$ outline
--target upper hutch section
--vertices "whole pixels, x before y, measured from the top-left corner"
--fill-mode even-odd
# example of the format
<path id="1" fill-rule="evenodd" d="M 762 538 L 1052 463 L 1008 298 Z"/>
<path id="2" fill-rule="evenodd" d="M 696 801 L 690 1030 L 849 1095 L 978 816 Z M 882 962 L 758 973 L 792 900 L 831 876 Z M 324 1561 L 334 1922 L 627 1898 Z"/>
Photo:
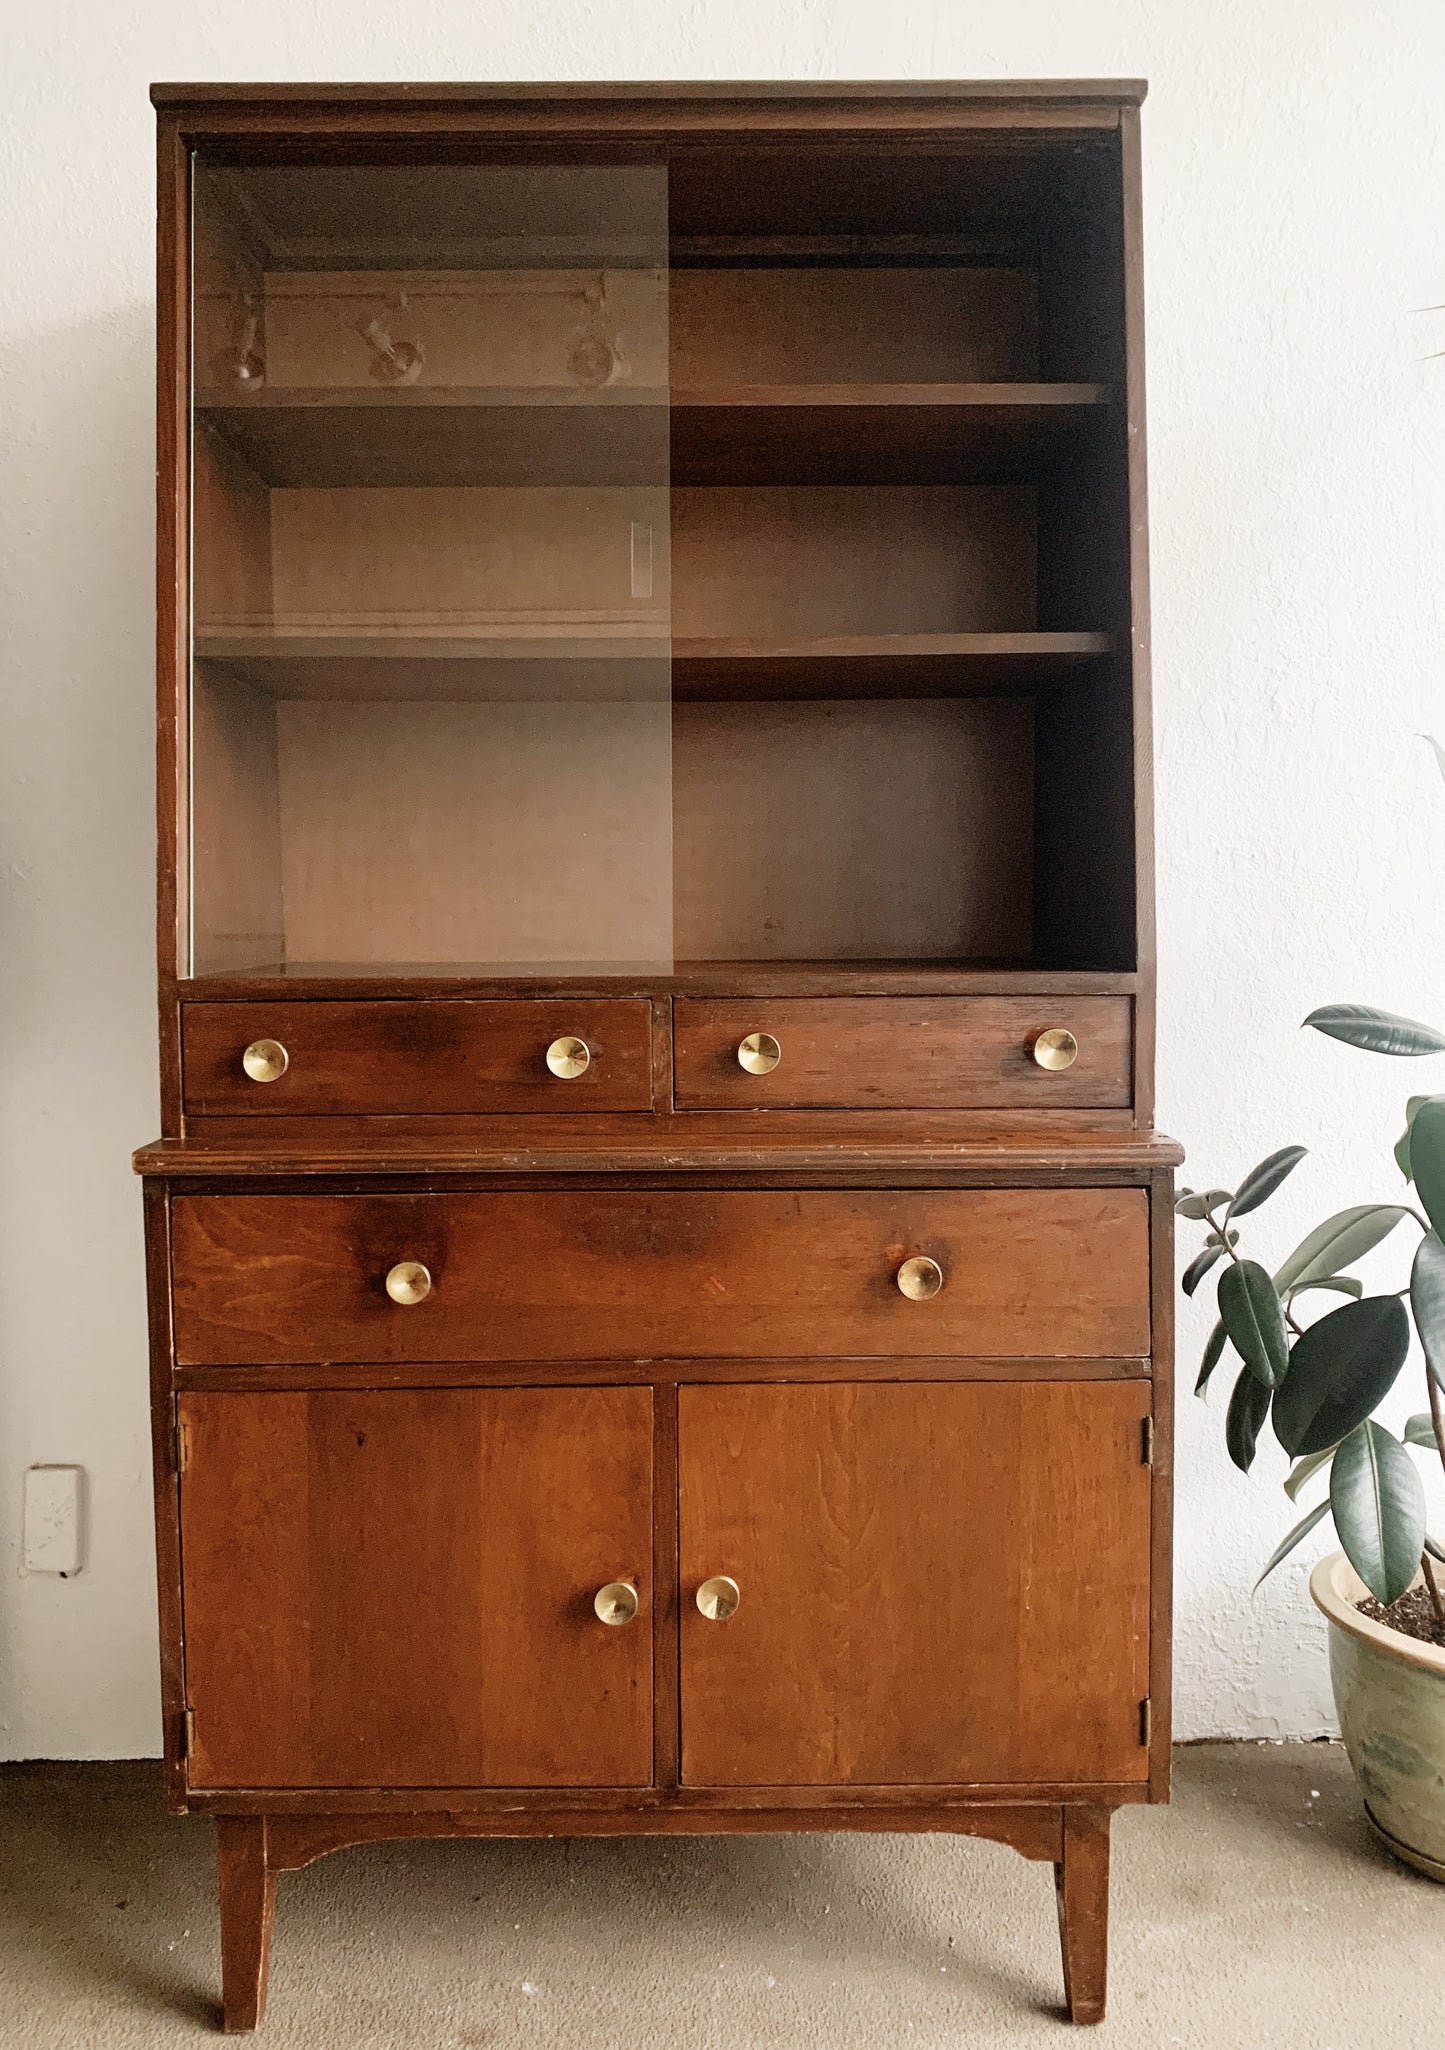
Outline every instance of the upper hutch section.
<path id="1" fill-rule="evenodd" d="M 652 976 L 762 964 L 1132 972 L 1141 961 L 1136 813 L 1136 585 L 1143 528 L 1137 337 L 1130 329 L 1123 89 L 614 88 L 527 102 L 522 88 L 395 94 L 258 91 L 265 121 L 209 119 L 204 87 L 157 94 L 182 108 L 188 290 L 177 321 L 189 365 L 189 632 L 178 690 L 177 972 L 182 976 Z M 730 133 L 709 95 L 747 99 L 749 131 Z"/>

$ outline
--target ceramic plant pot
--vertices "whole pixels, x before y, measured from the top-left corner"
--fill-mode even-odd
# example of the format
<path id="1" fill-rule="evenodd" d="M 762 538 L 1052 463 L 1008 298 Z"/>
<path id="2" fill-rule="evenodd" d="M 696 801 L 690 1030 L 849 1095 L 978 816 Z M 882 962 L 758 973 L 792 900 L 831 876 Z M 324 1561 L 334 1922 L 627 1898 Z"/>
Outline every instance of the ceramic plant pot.
<path id="1" fill-rule="evenodd" d="M 1342 1735 L 1372 1823 L 1395 1855 L 1438 1881 L 1445 1882 L 1445 1650 L 1405 1636 L 1361 1614 L 1355 1604 L 1369 1592 L 1339 1551 L 1319 1562 L 1310 1579 L 1311 1596 L 1330 1621 L 1330 1655 L 1333 1692 Z"/>

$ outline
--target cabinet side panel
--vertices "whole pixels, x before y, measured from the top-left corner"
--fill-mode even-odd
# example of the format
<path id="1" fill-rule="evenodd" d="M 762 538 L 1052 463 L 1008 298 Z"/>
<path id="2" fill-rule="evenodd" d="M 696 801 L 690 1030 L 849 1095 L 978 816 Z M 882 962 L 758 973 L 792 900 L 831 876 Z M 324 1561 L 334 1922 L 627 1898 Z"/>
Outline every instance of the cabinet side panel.
<path id="1" fill-rule="evenodd" d="M 162 1132 L 171 1138 L 181 1130 L 180 1061 L 174 988 L 177 976 L 189 972 L 188 670 L 189 666 L 189 270 L 190 156 L 173 119 L 162 117 L 158 128 L 157 177 L 157 514 L 156 537 L 157 677 L 157 936 Z"/>
<path id="2" fill-rule="evenodd" d="M 1142 219 L 1139 112 L 1134 106 L 1121 112 L 1127 406 L 1129 441 L 1130 591 L 1133 693 L 1137 964 L 1140 976 L 1135 1087 L 1136 1121 L 1145 1127 L 1153 1123 L 1154 1105 L 1156 959 L 1151 644 L 1146 439 Z"/>

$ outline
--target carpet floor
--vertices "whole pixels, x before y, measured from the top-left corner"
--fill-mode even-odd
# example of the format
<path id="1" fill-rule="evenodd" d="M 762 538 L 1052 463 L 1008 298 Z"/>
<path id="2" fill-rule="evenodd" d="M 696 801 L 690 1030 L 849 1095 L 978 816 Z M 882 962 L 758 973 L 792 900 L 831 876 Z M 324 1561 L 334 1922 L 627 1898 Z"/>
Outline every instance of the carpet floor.
<path id="1" fill-rule="evenodd" d="M 967 1837 L 818 1837 L 414 1842 L 355 1848 L 281 1879 L 270 2005 L 262 2039 L 276 2050 L 534 2050 L 946 2050 L 1065 2043 L 1050 1867 Z M 1371 1836 L 1338 1746 L 1203 1745 L 1179 1752 L 1171 1808 L 1126 1810 L 1115 1820 L 1110 2017 L 1083 2039 L 1102 2050 L 1438 2050 L 1445 2041 L 1445 1890 L 1393 1862 Z M 213 2039 L 218 1985 L 212 1833 L 205 1821 L 165 1815 L 154 1764 L 0 1766 L 0 2043 L 7 2050 L 154 2050 Z"/>

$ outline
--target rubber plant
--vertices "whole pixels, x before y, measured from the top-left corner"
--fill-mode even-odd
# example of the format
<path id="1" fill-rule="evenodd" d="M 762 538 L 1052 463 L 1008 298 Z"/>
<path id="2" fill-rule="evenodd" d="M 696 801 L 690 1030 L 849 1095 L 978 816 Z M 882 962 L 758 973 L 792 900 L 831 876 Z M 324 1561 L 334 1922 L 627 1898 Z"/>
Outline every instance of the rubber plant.
<path id="1" fill-rule="evenodd" d="M 1389 1609 L 1421 1574 L 1439 1625 L 1445 1628 L 1445 1548 L 1427 1533 L 1425 1491 L 1409 1447 L 1431 1450 L 1445 1467 L 1445 1094 L 1411 1096 L 1395 1157 L 1415 1200 L 1369 1203 L 1341 1211 L 1314 1228 L 1274 1274 L 1242 1250 L 1239 1224 L 1272 1196 L 1306 1153 L 1301 1146 L 1284 1147 L 1259 1163 L 1234 1190 L 1183 1191 L 1174 1206 L 1180 1216 L 1206 1226 L 1205 1244 L 1183 1275 L 1183 1291 L 1192 1296 L 1215 1268 L 1218 1318 L 1205 1349 L 1195 1391 L 1202 1395 L 1228 1351 L 1240 1362 L 1225 1417 L 1226 1444 L 1235 1465 L 1248 1472 L 1265 1422 L 1294 1462 L 1284 1488 L 1293 1503 L 1316 1477 L 1328 1486 L 1326 1494 L 1283 1538 L 1259 1575 L 1262 1580 L 1328 1515 L 1351 1566 L 1383 1609 Z M 1445 1031 L 1366 1006 L 1336 1004 L 1311 1013 L 1304 1025 L 1358 1048 L 1386 1056 L 1416 1058 L 1445 1052 Z M 1350 1269 L 1405 1223 L 1420 1229 L 1408 1286 L 1368 1296 Z M 1374 1415 L 1396 1384 L 1409 1353 L 1412 1319 L 1423 1350 L 1427 1409 L 1410 1417 L 1401 1440 Z"/>

